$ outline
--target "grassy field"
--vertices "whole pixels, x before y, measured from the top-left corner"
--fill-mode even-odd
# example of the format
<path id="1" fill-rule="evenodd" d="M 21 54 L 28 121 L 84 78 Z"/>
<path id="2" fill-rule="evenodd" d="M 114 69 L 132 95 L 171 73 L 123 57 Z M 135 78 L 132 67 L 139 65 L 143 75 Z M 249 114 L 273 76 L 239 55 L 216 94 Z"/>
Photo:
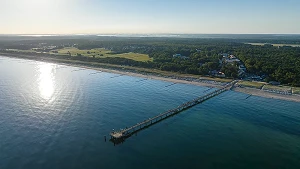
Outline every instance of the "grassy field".
<path id="1" fill-rule="evenodd" d="M 300 47 L 300 45 L 292 44 L 271 44 L 276 47 L 281 46 L 279 47 L 286 46 L 299 47 Z M 247 44 L 259 46 L 262 46 L 266 44 L 264 43 L 245 43 Z"/>
<path id="2" fill-rule="evenodd" d="M 53 54 L 57 54 L 53 52 L 56 51 L 61 55 L 68 55 L 69 52 L 71 55 L 72 56 L 77 56 L 75 55 L 80 54 L 83 56 L 91 57 L 95 56 L 97 58 L 116 57 L 131 59 L 137 61 L 145 62 L 148 61 L 153 61 L 153 59 L 149 57 L 149 56 L 145 54 L 133 53 L 132 52 L 128 53 L 116 54 L 112 54 L 112 51 L 103 48 L 99 48 L 88 50 L 81 50 L 73 47 L 70 47 L 61 49 L 57 50 L 54 50 L 49 53 Z"/>
<path id="3" fill-rule="evenodd" d="M 80 54 L 84 56 L 89 56 L 91 57 L 95 55 L 95 57 L 100 57 L 101 53 L 103 56 L 106 55 L 112 51 L 101 48 L 94 49 L 88 50 L 82 50 L 72 47 L 68 47 L 61 49 L 57 50 L 53 50 L 49 52 L 53 54 L 54 54 L 54 51 L 56 51 L 59 53 L 57 54 L 68 55 L 69 52 L 71 55 L 72 56 L 77 56 L 75 55 Z"/>
<path id="4" fill-rule="evenodd" d="M 242 81 L 238 82 L 238 86 L 239 85 L 246 87 L 256 88 L 261 89 L 262 87 L 265 83 L 261 82 L 257 82 L 247 81 Z"/>
<path id="5" fill-rule="evenodd" d="M 264 88 L 266 90 L 275 90 L 282 91 L 286 91 L 291 89 L 291 87 L 287 86 L 281 86 L 283 85 L 277 86 L 269 85 L 265 85 Z"/>
<path id="6" fill-rule="evenodd" d="M 200 78 L 201 77 L 201 79 L 215 81 L 220 82 L 224 82 L 225 83 L 233 81 L 232 79 L 219 78 L 215 77 L 202 77 L 200 75 L 196 78 Z"/>
<path id="7" fill-rule="evenodd" d="M 32 50 L 33 49 L 29 50 L 25 50 L 13 49 L 6 49 L 9 51 L 21 52 L 30 53 L 36 53 L 36 51 Z"/>
<path id="8" fill-rule="evenodd" d="M 71 47 L 66 47 L 66 48 L 55 50 L 50 50 L 52 51 L 48 52 L 49 54 L 62 55 L 69 55 L 70 52 L 71 56 L 76 56 L 77 54 L 81 54 L 82 56 L 91 57 L 96 56 L 94 57 L 98 58 L 117 57 L 131 59 L 137 61 L 145 62 L 148 61 L 153 61 L 153 58 L 151 58 L 146 54 L 133 53 L 133 52 L 128 53 L 116 54 L 112 54 L 112 52 L 113 51 L 102 48 L 97 48 L 89 50 L 81 50 L 77 48 Z M 29 53 L 41 53 L 34 50 L 24 50 L 12 49 L 8 49 L 11 51 Z"/>
<path id="9" fill-rule="evenodd" d="M 293 87 L 292 90 L 293 94 L 300 94 L 300 87 Z"/>
<path id="10" fill-rule="evenodd" d="M 153 59 L 151 58 L 149 58 L 149 56 L 145 54 L 141 54 L 135 53 L 129 52 L 131 53 L 126 53 L 114 55 L 110 55 L 107 57 L 116 57 L 114 56 L 118 57 L 122 57 L 138 61 L 143 61 L 141 62 L 149 61 L 153 61 Z"/>

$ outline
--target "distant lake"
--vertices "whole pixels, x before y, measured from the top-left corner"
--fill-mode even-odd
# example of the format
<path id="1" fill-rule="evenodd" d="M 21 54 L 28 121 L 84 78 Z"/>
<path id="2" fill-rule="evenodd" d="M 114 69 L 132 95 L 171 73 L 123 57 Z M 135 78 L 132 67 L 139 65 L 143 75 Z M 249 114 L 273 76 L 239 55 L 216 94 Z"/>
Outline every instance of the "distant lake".
<path id="1" fill-rule="evenodd" d="M 166 87 L 173 83 L 149 79 L 142 82 L 142 78 L 95 71 L 69 66 L 4 57 L 0 57 L 0 169 L 93 169 L 97 168 L 106 169 L 117 169 L 121 168 L 136 169 L 167 169 L 212 168 L 233 169 L 237 168 L 262 169 L 300 169 L 300 103 L 263 98 L 240 93 L 228 91 L 220 95 L 140 132 L 126 140 L 123 144 L 115 145 L 111 142 L 103 140 L 106 135 L 108 139 L 112 129 L 119 129 L 135 124 L 199 96 L 205 95 L 208 88 L 184 84 L 178 84 Z"/>

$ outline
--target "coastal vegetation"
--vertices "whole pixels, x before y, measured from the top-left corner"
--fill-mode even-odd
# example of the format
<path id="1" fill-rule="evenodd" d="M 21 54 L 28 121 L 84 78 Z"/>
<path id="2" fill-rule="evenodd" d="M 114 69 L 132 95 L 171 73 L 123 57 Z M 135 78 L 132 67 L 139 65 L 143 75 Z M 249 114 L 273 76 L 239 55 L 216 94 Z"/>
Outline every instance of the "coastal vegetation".
<path id="1" fill-rule="evenodd" d="M 291 90 L 291 87 L 289 86 L 285 86 L 281 85 L 279 86 L 270 85 L 266 85 L 262 88 L 265 90 L 269 90 L 284 91 Z"/>
<path id="2" fill-rule="evenodd" d="M 247 87 L 260 89 L 266 84 L 261 82 L 246 81 L 241 81 L 237 83 L 239 84 L 237 85 L 240 85 L 242 87 Z"/>
<path id="3" fill-rule="evenodd" d="M 78 56 L 87 57 L 98 58 L 117 57 L 123 58 L 144 62 L 150 61 L 154 60 L 151 58 L 146 54 L 141 54 L 132 52 L 116 54 L 113 51 L 102 48 L 98 48 L 87 50 L 77 49 L 79 48 L 73 47 L 64 47 L 66 48 L 56 49 L 57 50 L 43 51 L 41 53 L 41 50 L 37 49 L 22 50 L 18 49 L 7 49 L 10 51 L 20 52 L 29 53 L 36 53 L 51 54 L 59 56 L 61 55 L 66 56 L 72 56 L 76 57 Z"/>
<path id="4" fill-rule="evenodd" d="M 155 38 L 113 37 L 104 37 L 84 36 L 82 37 L 74 36 L 66 37 L 44 37 L 36 38 L 26 37 L 18 38 L 14 37 L 10 38 L 0 38 L 0 53 L 4 54 L 25 55 L 30 55 L 36 57 L 50 58 L 58 60 L 84 62 L 95 65 L 97 63 L 102 66 L 106 64 L 111 66 L 131 68 L 136 70 L 140 69 L 144 69 L 148 72 L 155 72 L 160 71 L 180 75 L 191 75 L 199 77 L 212 77 L 219 74 L 211 72 L 216 72 L 227 78 L 244 78 L 256 76 L 261 78 L 258 80 L 266 82 L 274 81 L 293 86 L 300 86 L 300 47 L 279 46 L 265 45 L 253 45 L 243 43 L 246 41 L 252 43 L 289 44 L 300 45 L 300 37 L 293 38 L 289 37 L 285 39 L 266 39 L 262 40 L 257 37 L 257 39 L 227 39 L 217 38 L 213 39 L 179 38 Z M 240 61 L 230 63 L 224 62 L 224 55 L 233 55 Z M 250 82 L 244 82 L 243 85 L 259 88 L 261 84 L 257 84 Z M 239 74 L 239 65 L 245 65 L 246 74 Z"/>
<path id="5" fill-rule="evenodd" d="M 300 92 L 300 88 L 298 87 L 293 87 L 292 90 L 293 95 L 294 94 L 298 94 L 299 96 Z"/>

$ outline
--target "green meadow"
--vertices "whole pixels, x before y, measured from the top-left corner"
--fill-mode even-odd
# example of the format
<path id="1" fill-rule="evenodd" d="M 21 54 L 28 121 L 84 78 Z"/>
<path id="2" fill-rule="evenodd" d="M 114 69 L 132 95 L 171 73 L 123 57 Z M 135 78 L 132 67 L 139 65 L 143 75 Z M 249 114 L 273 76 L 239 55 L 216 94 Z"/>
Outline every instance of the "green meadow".
<path id="1" fill-rule="evenodd" d="M 81 54 L 82 56 L 99 58 L 116 57 L 131 59 L 137 61 L 145 62 L 148 61 L 153 61 L 153 59 L 151 58 L 146 54 L 132 53 L 134 52 L 127 53 L 115 54 L 110 50 L 109 50 L 102 48 L 97 48 L 89 50 L 83 50 L 73 47 L 69 47 L 61 49 L 57 50 L 53 50 L 49 52 L 52 54 L 69 55 L 69 54 L 72 56 L 77 56 L 77 54 Z"/>
<path id="2" fill-rule="evenodd" d="M 237 83 L 240 85 L 246 87 L 256 88 L 261 89 L 262 87 L 265 83 L 260 82 L 246 81 L 241 81 Z"/>

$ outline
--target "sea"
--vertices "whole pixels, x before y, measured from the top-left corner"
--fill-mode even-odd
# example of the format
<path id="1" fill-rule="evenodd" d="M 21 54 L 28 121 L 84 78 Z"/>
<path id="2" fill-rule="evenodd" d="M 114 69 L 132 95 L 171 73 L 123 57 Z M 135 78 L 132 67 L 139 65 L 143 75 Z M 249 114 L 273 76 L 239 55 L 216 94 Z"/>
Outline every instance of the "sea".
<path id="1" fill-rule="evenodd" d="M 173 108 L 185 102 L 206 94 L 215 89 L 187 84 L 173 84 L 169 82 L 104 72 L 65 65 L 0 56 L 0 169 L 127 169 L 254 169 L 300 169 L 300 103 L 259 97 L 232 91 L 227 91 L 219 95 L 139 132 L 119 144 L 111 143 L 109 132 L 131 126 Z"/>

